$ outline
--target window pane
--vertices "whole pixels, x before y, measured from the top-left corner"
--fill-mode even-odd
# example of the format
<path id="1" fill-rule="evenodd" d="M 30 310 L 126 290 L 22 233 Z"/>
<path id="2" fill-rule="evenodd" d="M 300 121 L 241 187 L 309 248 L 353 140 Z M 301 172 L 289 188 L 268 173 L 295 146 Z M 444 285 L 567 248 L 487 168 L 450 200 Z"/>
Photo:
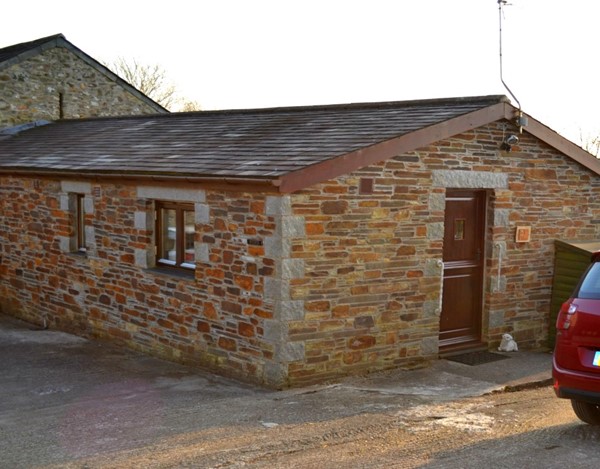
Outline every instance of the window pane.
<path id="1" fill-rule="evenodd" d="M 162 227 L 161 238 L 162 243 L 159 254 L 160 262 L 175 265 L 177 260 L 176 243 L 177 234 L 176 217 L 176 210 L 170 209 L 160 209 L 160 226 Z"/>
<path id="2" fill-rule="evenodd" d="M 186 267 L 195 267 L 195 251 L 194 247 L 195 233 L 195 220 L 194 211 L 183 211 L 185 239 L 184 240 L 184 256 L 183 261 Z"/>
<path id="3" fill-rule="evenodd" d="M 77 249 L 80 251 L 86 251 L 85 226 L 84 194 L 77 194 L 76 197 L 76 231 Z"/>
<path id="4" fill-rule="evenodd" d="M 577 295 L 578 298 L 587 299 L 600 299 L 600 263 L 596 262 L 592 264 L 584 278 L 583 282 L 582 282 Z"/>
<path id="5" fill-rule="evenodd" d="M 455 225 L 454 230 L 454 240 L 464 240 L 465 232 L 465 219 L 455 219 L 454 224 Z"/>

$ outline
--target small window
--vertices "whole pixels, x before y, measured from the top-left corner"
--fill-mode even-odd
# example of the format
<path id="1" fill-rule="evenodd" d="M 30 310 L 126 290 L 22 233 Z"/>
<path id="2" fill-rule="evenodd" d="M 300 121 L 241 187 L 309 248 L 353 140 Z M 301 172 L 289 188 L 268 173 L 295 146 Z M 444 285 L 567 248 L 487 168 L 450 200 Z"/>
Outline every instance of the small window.
<path id="1" fill-rule="evenodd" d="M 459 240 L 464 240 L 465 238 L 465 224 L 466 220 L 464 219 L 455 219 L 454 222 L 454 240 L 458 241 Z"/>
<path id="2" fill-rule="evenodd" d="M 194 246 L 195 236 L 195 217 L 193 205 L 176 203 L 158 202 L 156 205 L 156 218 L 157 222 L 156 233 L 157 246 L 156 247 L 158 265 L 191 269 L 195 269 L 195 250 Z"/>
<path id="3" fill-rule="evenodd" d="M 73 228 L 72 249 L 73 251 L 85 253 L 87 250 L 86 246 L 85 227 L 85 195 L 83 194 L 75 193 L 71 195 L 73 219 Z"/>

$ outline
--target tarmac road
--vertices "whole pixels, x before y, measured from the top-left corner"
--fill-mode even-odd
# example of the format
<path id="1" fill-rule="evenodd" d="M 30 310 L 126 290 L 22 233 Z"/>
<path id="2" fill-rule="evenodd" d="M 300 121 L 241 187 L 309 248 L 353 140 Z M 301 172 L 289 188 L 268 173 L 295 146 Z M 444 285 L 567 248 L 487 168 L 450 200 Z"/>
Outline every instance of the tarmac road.
<path id="1" fill-rule="evenodd" d="M 548 387 L 512 393 L 500 393 L 489 396 L 436 404 L 430 403 L 398 410 L 386 407 L 350 416 L 290 424 L 239 424 L 177 434 L 157 439 L 151 444 L 114 452 L 104 452 L 53 466 L 57 468 L 111 468 L 115 467 L 156 468 L 192 467 L 205 468 L 331 468 L 484 468 L 600 468 L 600 455 L 597 449 L 600 438 L 600 430 L 575 421 L 567 402 L 556 399 Z"/>
<path id="2" fill-rule="evenodd" d="M 556 399 L 548 386 L 516 392 L 488 392 L 504 387 L 495 382 L 500 367 L 506 379 L 531 372 L 529 381 L 549 364 L 549 355 L 520 355 L 495 365 L 474 367 L 440 361 L 428 369 L 380 374 L 320 386 L 276 392 L 249 386 L 202 372 L 58 332 L 36 330 L 12 319 L 0 316 L 0 468 L 50 467 L 262 467 L 480 467 L 488 463 L 496 467 L 600 467 L 600 430 L 578 423 L 567 401 Z"/>

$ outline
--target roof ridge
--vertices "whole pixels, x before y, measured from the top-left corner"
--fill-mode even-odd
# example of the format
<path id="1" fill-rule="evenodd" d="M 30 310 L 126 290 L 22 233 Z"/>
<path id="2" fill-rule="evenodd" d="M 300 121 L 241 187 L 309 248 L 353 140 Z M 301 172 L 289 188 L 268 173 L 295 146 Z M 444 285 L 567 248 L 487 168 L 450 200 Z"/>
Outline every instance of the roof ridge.
<path id="1" fill-rule="evenodd" d="M 307 111 L 338 109 L 351 109 L 368 108 L 370 109 L 388 107 L 398 107 L 433 104 L 438 105 L 452 105 L 464 103 L 468 103 L 473 104 L 478 102 L 485 103 L 493 103 L 510 102 L 509 98 L 505 95 L 484 95 L 482 96 L 460 97 L 435 98 L 393 101 L 359 102 L 309 105 L 287 106 L 282 106 L 259 108 L 248 108 L 202 111 L 194 111 L 187 113 L 175 113 L 178 114 L 188 114 L 212 112 L 228 113 L 247 112 L 264 112 Z"/>
<path id="2" fill-rule="evenodd" d="M 43 44 L 61 39 L 66 40 L 65 36 L 61 33 L 56 34 L 45 37 L 10 45 L 2 48 L 0 48 L 0 56 L 9 52 L 13 49 L 17 52 L 13 55 L 17 55 L 31 49 L 38 47 Z"/>
<path id="3" fill-rule="evenodd" d="M 408 100 L 404 101 L 387 101 L 308 105 L 272 107 L 207 110 L 184 112 L 174 112 L 166 114 L 156 114 L 113 116 L 93 117 L 78 119 L 64 119 L 59 122 L 117 120 L 141 120 L 155 118 L 178 118 L 191 117 L 195 115 L 228 115 L 237 114 L 241 115 L 257 113 L 262 114 L 291 112 L 295 113 L 334 110 L 351 110 L 370 109 L 399 108 L 415 106 L 440 105 L 446 105 L 475 104 L 488 105 L 500 103 L 510 103 L 510 99 L 504 95 L 485 95 L 484 96 L 458 97 Z"/>

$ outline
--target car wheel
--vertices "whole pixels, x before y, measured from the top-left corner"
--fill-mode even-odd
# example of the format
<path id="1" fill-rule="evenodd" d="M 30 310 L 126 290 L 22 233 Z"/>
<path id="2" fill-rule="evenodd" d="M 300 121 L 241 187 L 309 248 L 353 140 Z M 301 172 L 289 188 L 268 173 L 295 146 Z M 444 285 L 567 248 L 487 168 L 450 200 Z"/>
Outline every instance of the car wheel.
<path id="1" fill-rule="evenodd" d="M 575 413 L 580 420 L 591 425 L 600 425 L 600 405 L 593 404 L 585 402 L 575 400 L 571 400 L 572 407 Z"/>

